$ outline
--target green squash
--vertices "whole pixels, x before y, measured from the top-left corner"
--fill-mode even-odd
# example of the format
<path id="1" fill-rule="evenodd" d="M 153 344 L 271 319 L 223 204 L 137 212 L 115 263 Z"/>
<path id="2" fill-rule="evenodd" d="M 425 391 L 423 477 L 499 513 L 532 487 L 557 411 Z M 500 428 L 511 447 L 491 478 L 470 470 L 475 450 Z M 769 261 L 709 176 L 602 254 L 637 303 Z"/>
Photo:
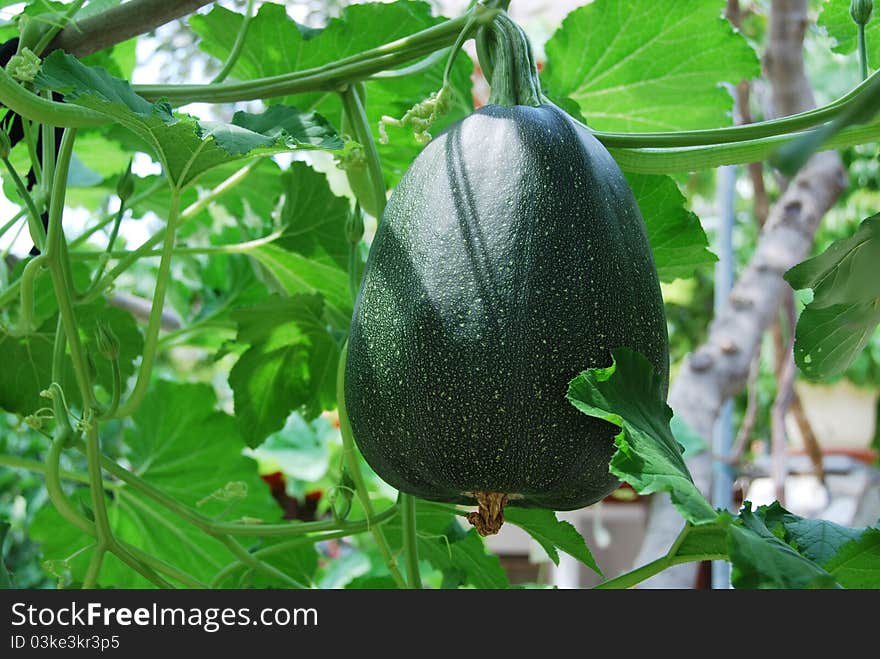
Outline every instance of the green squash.
<path id="1" fill-rule="evenodd" d="M 591 504 L 611 493 L 619 484 L 608 468 L 617 427 L 579 412 L 565 399 L 569 382 L 584 369 L 611 365 L 610 349 L 626 346 L 645 355 L 666 384 L 668 377 L 667 329 L 658 279 L 640 211 L 622 173 L 606 149 L 586 129 L 552 104 L 484 106 L 434 139 L 414 161 L 391 196 L 370 251 L 353 317 L 345 369 L 345 401 L 354 437 L 364 457 L 379 476 L 399 490 L 428 500 L 481 505 L 471 520 L 484 535 L 498 531 L 505 503 L 568 511 Z"/>
<path id="2" fill-rule="evenodd" d="M 616 428 L 579 412 L 565 400 L 568 382 L 586 368 L 611 365 L 609 349 L 625 346 L 643 353 L 665 380 L 668 376 L 667 332 L 659 284 L 639 208 L 620 170 L 602 145 L 556 107 L 486 106 L 434 139 L 415 160 L 392 195 L 371 248 L 353 318 L 346 368 L 345 398 L 354 436 L 361 452 L 379 476 L 399 490 L 432 500 L 475 504 L 475 492 L 505 493 L 512 502 L 563 510 L 587 506 L 608 494 L 618 483 L 608 470 Z"/>

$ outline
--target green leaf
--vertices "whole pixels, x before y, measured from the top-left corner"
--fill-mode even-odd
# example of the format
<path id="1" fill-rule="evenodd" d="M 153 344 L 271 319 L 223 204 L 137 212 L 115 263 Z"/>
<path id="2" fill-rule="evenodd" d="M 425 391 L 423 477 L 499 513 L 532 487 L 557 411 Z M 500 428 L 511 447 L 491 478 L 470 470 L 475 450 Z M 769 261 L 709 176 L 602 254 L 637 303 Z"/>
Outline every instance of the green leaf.
<path id="1" fill-rule="evenodd" d="M 802 312 L 797 324 L 794 351 L 796 363 L 804 374 L 815 379 L 831 377 L 844 371 L 869 342 L 880 320 L 880 279 L 876 275 L 876 265 L 880 256 L 880 213 L 864 220 L 852 236 L 835 242 L 824 252 L 795 266 L 785 274 L 785 278 L 795 289 L 814 288 L 813 299 Z"/>
<path id="2" fill-rule="evenodd" d="M 345 231 L 346 221 L 351 211 L 349 201 L 332 193 L 326 177 L 302 162 L 294 162 L 282 177 L 285 199 L 280 218 L 285 225 L 282 237 L 273 244 L 307 256 L 315 261 L 337 266 L 342 269 L 348 268 L 349 243 Z"/>
<path id="3" fill-rule="evenodd" d="M 250 24 L 243 48 L 231 75 L 242 80 L 283 74 L 319 66 L 407 36 L 441 22 L 442 18 L 431 16 L 431 6 L 424 2 L 399 1 L 394 3 L 374 3 L 348 6 L 322 30 L 310 31 L 295 23 L 281 4 L 263 3 Z M 374 137 L 378 139 L 378 123 L 382 116 L 400 117 L 410 108 L 441 88 L 446 58 L 441 58 L 437 63 L 415 74 L 391 79 L 374 79 L 366 82 L 366 112 Z M 240 15 L 216 5 L 209 13 L 190 17 L 190 26 L 201 38 L 199 45 L 204 51 L 222 61 L 227 59 L 243 19 Z M 389 127 L 390 143 L 377 145 L 388 185 L 392 187 L 422 148 L 408 130 Z M 473 110 L 470 77 L 473 68 L 469 58 L 458 56 L 449 81 L 454 89 L 452 110 L 440 120 L 431 132 L 435 134 L 451 123 L 469 114 Z M 342 126 L 342 106 L 337 94 L 315 93 L 271 100 L 315 109 L 337 126 Z"/>
<path id="4" fill-rule="evenodd" d="M 177 502 L 196 508 L 208 517 L 232 521 L 245 517 L 280 522 L 281 511 L 272 499 L 268 488 L 258 476 L 255 462 L 241 454 L 244 444 L 232 417 L 216 410 L 216 398 L 211 386 L 199 384 L 178 384 L 161 380 L 156 382 L 133 417 L 133 427 L 126 432 L 125 445 L 130 448 L 125 460 L 139 477 Z M 224 545 L 154 502 L 130 486 L 119 486 L 106 501 L 114 535 L 186 571 L 193 576 L 206 582 L 235 558 Z M 41 544 L 45 558 L 62 561 L 93 541 L 63 519 L 52 506 L 40 509 L 31 527 L 32 537 Z M 100 573 L 99 584 L 122 588 L 144 588 L 151 584 L 112 556 L 108 556 Z M 225 501 L 215 495 L 230 483 L 243 483 L 248 491 L 244 498 Z M 74 581 L 81 581 L 88 565 L 90 552 L 86 551 L 69 561 Z M 91 508 L 91 499 L 86 488 L 80 488 L 74 496 Z"/>
<path id="5" fill-rule="evenodd" d="M 662 383 L 647 360 L 636 352 L 623 348 L 612 350 L 613 363 L 610 367 L 590 369 L 580 374 L 569 384 L 568 399 L 581 412 L 619 426 L 623 430 L 614 438 L 618 449 L 611 460 L 610 471 L 631 485 L 642 495 L 665 490 L 670 493 L 674 505 L 688 521 L 697 524 L 714 521 L 718 515 L 696 487 L 682 457 L 682 448 L 676 441 L 670 428 L 671 410 L 663 401 Z"/>
<path id="6" fill-rule="evenodd" d="M 0 329 L 0 363 L 6 364 L 0 371 L 0 408 L 8 412 L 24 416 L 32 414 L 50 402 L 39 397 L 39 393 L 51 384 L 51 367 L 53 346 L 56 323 L 50 320 L 45 323 L 32 334 L 22 337 L 13 337 Z"/>
<path id="7" fill-rule="evenodd" d="M 741 546 L 748 556 L 738 555 L 737 569 L 745 574 L 743 584 L 756 584 L 760 587 L 797 587 L 826 586 L 829 575 L 838 584 L 847 588 L 880 588 L 880 530 L 872 528 L 847 528 L 822 519 L 806 519 L 793 514 L 775 502 L 769 506 L 762 506 L 752 513 L 750 505 L 746 505 L 740 515 L 745 527 L 766 539 L 767 545 L 759 545 L 753 537 Z"/>
<path id="8" fill-rule="evenodd" d="M 833 242 L 824 252 L 797 265 L 787 271 L 784 277 L 795 290 L 811 288 L 815 291 L 811 306 L 817 309 L 839 304 L 869 301 L 880 297 L 880 279 L 877 275 L 877 265 L 880 260 L 880 213 L 862 221 L 853 236 Z"/>
<path id="9" fill-rule="evenodd" d="M 322 296 L 335 325 L 341 329 L 347 328 L 350 321 L 352 306 L 347 273 L 334 264 L 323 263 L 313 260 L 308 256 L 286 250 L 274 244 L 267 244 L 248 250 L 248 254 L 259 262 L 273 277 L 281 291 L 291 296 L 301 294 Z"/>
<path id="10" fill-rule="evenodd" d="M 844 54 L 854 53 L 858 46 L 858 30 L 849 13 L 850 2 L 846 0 L 827 0 L 817 22 L 836 42 L 833 52 Z M 868 23 L 865 28 L 869 64 L 875 69 L 880 61 L 880 20 L 878 20 L 878 7 L 876 1 L 872 18 Z M 854 59 L 852 66 L 857 69 Z"/>
<path id="11" fill-rule="evenodd" d="M 312 585 L 318 568 L 319 556 L 314 544 L 307 543 L 291 548 L 287 548 L 282 552 L 266 555 L 262 560 L 272 566 L 306 586 Z M 243 574 L 239 573 L 233 582 L 226 584 L 217 584 L 221 587 L 250 588 L 262 589 L 277 588 L 282 586 L 275 577 L 269 575 L 259 570 L 246 570 Z M 283 539 L 264 539 L 252 548 L 254 550 L 268 549 L 287 540 Z"/>
<path id="12" fill-rule="evenodd" d="M 578 560 L 602 577 L 602 573 L 595 561 L 583 537 L 571 523 L 558 520 L 554 512 L 549 510 L 533 508 L 521 508 L 509 507 L 505 512 L 505 520 L 522 528 L 543 547 L 550 559 L 558 566 L 559 558 L 558 550 L 562 550 Z"/>
<path id="13" fill-rule="evenodd" d="M 865 530 L 845 527 L 822 519 L 806 519 L 793 514 L 783 508 L 777 501 L 769 506 L 760 508 L 757 512 L 765 521 L 766 525 L 772 530 L 782 527 L 783 539 L 805 557 L 821 565 L 825 565 L 845 545 L 861 537 Z"/>
<path id="14" fill-rule="evenodd" d="M 752 513 L 750 504 L 746 503 L 740 514 L 741 524 L 729 525 L 728 548 L 730 560 L 734 567 L 733 580 L 734 587 L 749 589 L 830 588 L 839 587 L 830 573 L 800 554 L 778 537 L 768 528 L 759 511 Z"/>
<path id="15" fill-rule="evenodd" d="M 255 448 L 270 434 L 280 429 L 292 411 L 300 410 L 310 418 L 335 405 L 335 378 L 340 349 L 328 331 L 324 316 L 324 301 L 318 296 L 296 295 L 290 298 L 272 297 L 257 305 L 235 311 L 231 316 L 238 325 L 237 342 L 250 345 L 230 371 L 229 382 L 234 394 L 236 417 L 247 445 Z"/>
<path id="16" fill-rule="evenodd" d="M 263 155 L 299 149 L 342 149 L 342 142 L 325 118 L 312 112 L 304 113 L 292 107 L 274 106 L 261 115 L 237 111 L 231 123 L 199 121 L 192 117 L 172 114 L 172 107 L 166 102 L 151 103 L 136 94 L 127 81 L 112 77 L 104 69 L 87 67 L 71 56 L 61 51 L 54 51 L 44 62 L 35 84 L 42 89 L 62 93 L 67 101 L 101 112 L 136 135 L 154 152 L 171 184 L 178 188 L 183 188 L 209 169 L 249 156 Z"/>
<path id="17" fill-rule="evenodd" d="M 626 178 L 633 191 L 644 219 L 658 275 L 661 281 L 669 282 L 677 278 L 687 278 L 693 276 L 694 270 L 717 261 L 717 257 L 708 249 L 708 240 L 698 217 L 686 208 L 686 201 L 672 177 L 635 174 L 627 174 Z"/>
<path id="18" fill-rule="evenodd" d="M 880 299 L 873 302 L 859 304 L 837 305 L 831 307 L 816 309 L 809 305 L 805 308 L 798 320 L 794 350 L 796 364 L 806 376 L 815 379 L 827 378 L 843 372 L 853 361 L 868 343 L 880 320 Z"/>
<path id="19" fill-rule="evenodd" d="M 9 589 L 14 587 L 12 576 L 7 569 L 4 560 L 4 554 L 3 549 L 5 540 L 9 530 L 11 528 L 9 523 L 5 522 L 0 522 L 0 589 Z"/>
<path id="20" fill-rule="evenodd" d="M 0 360 L 8 366 L 0 370 L 0 408 L 16 414 L 27 415 L 50 403 L 38 394 L 52 383 L 52 354 L 58 316 L 53 316 L 41 325 L 35 333 L 21 337 L 14 337 L 0 330 Z M 109 361 L 103 358 L 97 348 L 97 325 L 99 320 L 116 335 L 120 342 L 119 366 L 123 382 L 135 372 L 134 362 L 142 353 L 143 339 L 136 321 L 130 313 L 107 305 L 104 300 L 100 299 L 93 303 L 75 307 L 82 346 L 96 368 L 94 382 L 108 393 L 112 390 L 112 373 Z M 80 396 L 72 366 L 67 360 L 60 382 L 69 403 L 78 404 Z"/>
<path id="21" fill-rule="evenodd" d="M 823 566 L 842 585 L 847 588 L 862 589 L 866 588 L 875 589 L 880 589 L 880 529 L 870 528 L 865 530 L 859 539 L 853 540 L 841 547 L 839 551 Z"/>
<path id="22" fill-rule="evenodd" d="M 723 1 L 679 0 L 665 4 L 661 12 L 654 0 L 598 0 L 571 12 L 546 45 L 547 61 L 542 80 L 551 98 L 574 100 L 592 127 L 608 131 L 665 131 L 716 127 L 731 123 L 733 100 L 721 83 L 734 83 L 761 75 L 758 58 L 742 36 L 738 34 L 722 16 Z"/>

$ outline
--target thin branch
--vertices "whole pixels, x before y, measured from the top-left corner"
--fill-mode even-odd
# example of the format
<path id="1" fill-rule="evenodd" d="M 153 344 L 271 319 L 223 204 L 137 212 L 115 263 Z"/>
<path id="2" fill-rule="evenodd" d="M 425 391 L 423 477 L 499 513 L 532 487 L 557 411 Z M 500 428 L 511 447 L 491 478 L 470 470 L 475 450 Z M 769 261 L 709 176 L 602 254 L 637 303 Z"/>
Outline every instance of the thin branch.
<path id="1" fill-rule="evenodd" d="M 729 464 L 738 464 L 741 460 L 751 437 L 757 418 L 759 406 L 757 381 L 760 371 L 760 351 L 751 364 L 746 386 L 747 392 L 747 403 L 743 420 L 730 452 L 725 461 Z"/>
<path id="2" fill-rule="evenodd" d="M 94 16 L 78 21 L 64 29 L 50 42 L 46 52 L 59 49 L 80 57 L 90 54 L 137 36 L 151 31 L 160 26 L 192 13 L 201 7 L 211 3 L 215 0 L 131 0 Z"/>
<path id="3" fill-rule="evenodd" d="M 789 339 L 782 357 L 781 367 L 777 372 L 777 392 L 771 410 L 771 449 L 772 461 L 771 474 L 776 498 L 783 506 L 785 502 L 785 482 L 787 474 L 786 456 L 787 452 L 787 434 L 785 426 L 785 420 L 794 392 L 794 386 L 796 371 L 793 354 L 794 321 L 789 319 L 788 328 Z M 785 306 L 792 309 L 787 315 L 793 319 L 793 299 L 791 294 L 786 296 Z"/>

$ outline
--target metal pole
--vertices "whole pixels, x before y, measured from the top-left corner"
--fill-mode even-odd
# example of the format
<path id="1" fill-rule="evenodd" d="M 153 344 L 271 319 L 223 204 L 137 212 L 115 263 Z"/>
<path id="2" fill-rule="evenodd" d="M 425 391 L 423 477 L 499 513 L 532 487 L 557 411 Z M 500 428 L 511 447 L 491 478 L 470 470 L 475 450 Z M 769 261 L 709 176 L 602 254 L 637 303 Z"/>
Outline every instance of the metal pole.
<path id="1" fill-rule="evenodd" d="M 735 217 L 737 168 L 733 166 L 723 166 L 718 169 L 717 178 L 717 199 L 720 219 L 717 238 L 717 252 L 719 259 L 715 269 L 714 310 L 716 315 L 728 297 L 733 287 L 734 273 L 733 232 Z M 731 467 L 720 459 L 713 462 L 713 472 L 711 492 L 711 500 L 714 508 L 733 509 L 733 473 Z M 714 454 L 723 458 L 729 455 L 734 438 L 732 411 L 732 400 L 728 399 L 723 404 L 715 426 L 712 441 L 712 449 Z M 713 561 L 711 573 L 711 585 L 713 589 L 730 589 L 730 565 L 724 561 Z"/>

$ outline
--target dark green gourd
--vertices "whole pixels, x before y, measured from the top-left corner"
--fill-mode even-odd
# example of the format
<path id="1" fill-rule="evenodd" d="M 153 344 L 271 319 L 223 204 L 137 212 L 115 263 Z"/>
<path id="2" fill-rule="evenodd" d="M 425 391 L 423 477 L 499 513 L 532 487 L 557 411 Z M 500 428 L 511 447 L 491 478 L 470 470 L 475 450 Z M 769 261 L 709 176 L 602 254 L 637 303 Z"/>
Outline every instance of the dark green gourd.
<path id="1" fill-rule="evenodd" d="M 639 208 L 620 170 L 605 148 L 583 127 L 550 103 L 533 106 L 489 104 L 437 136 L 410 166 L 391 197 L 373 242 L 355 309 L 346 363 L 345 400 L 357 446 L 378 475 L 399 490 L 430 500 L 480 505 L 472 520 L 482 534 L 497 532 L 505 504 L 572 510 L 599 501 L 619 484 L 608 470 L 616 427 L 578 412 L 565 398 L 569 381 L 586 368 L 611 365 L 610 349 L 625 346 L 643 353 L 666 382 L 668 378 L 667 332 L 659 283 Z"/>

